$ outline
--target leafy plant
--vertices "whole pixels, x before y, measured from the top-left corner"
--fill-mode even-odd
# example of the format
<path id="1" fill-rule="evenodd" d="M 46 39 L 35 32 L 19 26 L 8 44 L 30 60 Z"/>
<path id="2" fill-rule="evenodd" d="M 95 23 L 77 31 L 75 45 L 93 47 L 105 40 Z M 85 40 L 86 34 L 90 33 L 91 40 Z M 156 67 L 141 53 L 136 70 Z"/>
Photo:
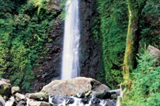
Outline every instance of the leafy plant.
<path id="1" fill-rule="evenodd" d="M 133 75 L 133 79 L 132 88 L 129 92 L 125 97 L 124 102 L 124 106 L 159 106 L 160 104 L 160 99 L 159 101 L 160 95 L 160 89 L 159 91 L 160 85 L 160 81 L 159 83 L 160 77 L 160 67 L 155 67 L 154 65 L 156 60 L 153 60 L 151 56 L 147 53 L 145 53 L 145 54 L 139 57 L 138 61 L 138 65 L 137 69 L 134 70 Z"/>
<path id="2" fill-rule="evenodd" d="M 159 39 L 160 41 L 159 33 L 160 35 L 159 30 L 159 26 L 160 20 L 159 22 L 160 12 L 159 14 L 160 8 L 160 1 L 156 0 L 152 1 L 154 0 L 148 0 L 148 2 L 147 2 L 145 7 L 142 12 L 141 17 L 140 25 L 141 29 L 140 36 L 140 46 L 142 49 L 144 45 L 153 45 L 157 47 L 159 47 Z"/>
<path id="3" fill-rule="evenodd" d="M 100 0 L 99 3 L 99 8 L 98 8 L 100 16 L 100 34 L 102 37 L 102 43 L 103 55 L 103 59 L 105 71 L 105 77 L 107 85 L 112 88 L 117 88 L 117 86 L 121 80 L 122 74 L 120 70 L 121 70 L 123 58 L 124 51 L 125 45 L 125 40 L 126 36 L 128 19 L 127 18 L 127 7 L 125 1 L 121 0 L 120 1 L 114 0 Z M 119 77 L 117 78 L 113 77 L 115 76 Z M 119 73 L 118 71 L 119 69 Z"/>
<path id="4" fill-rule="evenodd" d="M 29 90 L 31 83 L 34 79 L 34 75 L 33 70 L 34 67 L 38 66 L 38 61 L 39 57 L 47 52 L 45 47 L 44 45 L 45 43 L 50 41 L 48 34 L 52 27 L 53 21 L 55 15 L 55 11 L 48 11 L 47 5 L 48 7 L 48 5 L 46 0 L 37 1 L 29 0 L 28 2 L 24 1 L 14 0 L 14 2 L 10 1 L 12 0 L 7 0 L 5 3 L 4 0 L 0 0 L 1 7 L 0 5 L 1 10 L 0 15 L 0 54 L 1 52 L 0 59 L 0 76 L 7 78 L 10 78 L 13 84 L 21 87 L 25 90 Z M 38 15 L 37 12 L 37 7 L 38 9 Z"/>

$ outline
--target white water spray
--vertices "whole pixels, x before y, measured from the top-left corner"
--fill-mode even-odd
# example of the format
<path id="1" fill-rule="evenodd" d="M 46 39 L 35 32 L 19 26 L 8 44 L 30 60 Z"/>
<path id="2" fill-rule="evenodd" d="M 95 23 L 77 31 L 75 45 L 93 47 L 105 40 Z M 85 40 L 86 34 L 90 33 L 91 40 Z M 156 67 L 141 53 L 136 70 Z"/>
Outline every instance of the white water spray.
<path id="1" fill-rule="evenodd" d="M 68 0 L 66 4 L 66 10 L 67 10 L 66 14 L 65 23 L 64 38 L 63 49 L 62 66 L 61 79 L 69 79 L 74 78 L 78 76 L 79 76 L 80 72 L 79 63 L 79 41 L 80 37 L 79 24 L 79 0 Z"/>

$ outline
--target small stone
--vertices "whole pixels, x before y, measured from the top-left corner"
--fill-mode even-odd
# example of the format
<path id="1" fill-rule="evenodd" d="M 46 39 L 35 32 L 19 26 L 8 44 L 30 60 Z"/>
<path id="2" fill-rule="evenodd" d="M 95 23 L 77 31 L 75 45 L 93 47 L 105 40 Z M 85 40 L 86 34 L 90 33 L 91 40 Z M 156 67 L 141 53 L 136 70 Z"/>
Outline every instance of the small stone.
<path id="1" fill-rule="evenodd" d="M 97 98 L 93 98 L 91 101 L 92 104 L 99 104 L 100 102 L 101 101 Z"/>
<path id="2" fill-rule="evenodd" d="M 39 101 L 29 101 L 28 104 L 30 106 L 52 106 L 52 104 L 48 103 L 49 102 Z"/>
<path id="3" fill-rule="evenodd" d="M 47 93 L 43 92 L 39 92 L 35 93 L 30 93 L 26 94 L 26 98 L 27 96 L 28 98 L 40 101 L 48 101 L 48 97 L 49 97 Z"/>
<path id="4" fill-rule="evenodd" d="M 84 93 L 79 93 L 74 96 L 78 98 L 83 98 L 84 97 Z"/>
<path id="5" fill-rule="evenodd" d="M 81 102 L 84 104 L 88 104 L 89 103 L 89 99 L 85 98 L 82 98 Z"/>
<path id="6" fill-rule="evenodd" d="M 26 98 L 23 94 L 17 93 L 15 95 L 17 101 L 23 100 L 27 99 Z"/>
<path id="7" fill-rule="evenodd" d="M 20 87 L 16 86 L 13 86 L 11 89 L 11 93 L 14 94 L 18 92 L 20 92 Z"/>

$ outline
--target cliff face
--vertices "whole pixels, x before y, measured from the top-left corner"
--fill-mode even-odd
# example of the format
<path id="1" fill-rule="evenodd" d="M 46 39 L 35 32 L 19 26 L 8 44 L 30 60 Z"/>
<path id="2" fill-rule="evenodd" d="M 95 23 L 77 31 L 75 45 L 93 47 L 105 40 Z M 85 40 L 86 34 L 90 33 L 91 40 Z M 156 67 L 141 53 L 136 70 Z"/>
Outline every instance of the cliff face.
<path id="1" fill-rule="evenodd" d="M 81 34 L 80 45 L 80 60 L 81 76 L 96 78 L 101 69 L 101 43 L 97 43 L 94 39 L 92 31 L 92 29 L 95 23 L 93 23 L 94 20 L 97 15 L 98 15 L 96 9 L 96 0 L 80 0 L 80 30 Z M 46 47 L 50 49 L 49 50 L 45 56 L 44 60 L 39 62 L 39 67 L 35 68 L 36 78 L 32 88 L 34 91 L 37 90 L 42 89 L 40 88 L 51 81 L 52 80 L 61 78 L 60 77 L 61 66 L 62 56 L 63 43 L 64 27 L 64 20 L 59 18 L 61 11 L 57 10 L 58 12 L 57 17 L 54 22 L 52 31 L 50 32 L 49 37 L 52 41 L 53 42 L 47 43 L 46 42 Z M 53 9 L 52 7 L 49 8 Z"/>
<path id="2" fill-rule="evenodd" d="M 50 42 L 46 42 L 45 46 L 48 50 L 48 51 L 45 55 L 41 56 L 43 57 L 43 59 L 39 59 L 39 66 L 34 69 L 35 75 L 35 81 L 33 82 L 32 89 L 33 91 L 37 91 L 41 89 L 46 83 L 48 83 L 53 80 L 58 79 L 60 78 L 61 64 L 62 57 L 63 41 L 64 25 L 64 21 L 60 16 L 62 12 L 62 7 L 58 6 L 60 5 L 60 0 L 51 0 L 50 6 L 49 7 L 49 11 L 55 11 L 57 13 L 55 18 L 54 19 L 53 18 L 54 22 L 52 29 L 49 34 L 49 36 Z"/>
<path id="3" fill-rule="evenodd" d="M 84 76 L 89 77 L 96 78 L 100 71 L 102 66 L 101 57 L 101 45 L 100 41 L 96 41 L 94 37 L 93 30 L 94 27 L 96 23 L 95 20 L 98 15 L 97 8 L 97 0 L 81 0 L 80 3 L 80 22 L 81 20 L 80 28 L 81 32 L 80 49 L 80 59 L 81 75 Z"/>

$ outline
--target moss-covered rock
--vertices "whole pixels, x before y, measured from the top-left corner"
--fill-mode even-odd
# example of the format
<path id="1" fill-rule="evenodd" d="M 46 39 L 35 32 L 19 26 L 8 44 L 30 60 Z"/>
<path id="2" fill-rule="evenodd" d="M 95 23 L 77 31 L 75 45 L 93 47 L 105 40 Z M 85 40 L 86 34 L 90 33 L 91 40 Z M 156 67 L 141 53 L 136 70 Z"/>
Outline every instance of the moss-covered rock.
<path id="1" fill-rule="evenodd" d="M 0 95 L 8 97 L 11 95 L 11 85 L 9 80 L 5 79 L 0 79 Z"/>
<path id="2" fill-rule="evenodd" d="M 26 97 L 30 99 L 41 101 L 48 101 L 48 97 L 49 97 L 48 93 L 44 92 L 38 92 L 36 93 L 30 93 L 26 94 Z"/>

